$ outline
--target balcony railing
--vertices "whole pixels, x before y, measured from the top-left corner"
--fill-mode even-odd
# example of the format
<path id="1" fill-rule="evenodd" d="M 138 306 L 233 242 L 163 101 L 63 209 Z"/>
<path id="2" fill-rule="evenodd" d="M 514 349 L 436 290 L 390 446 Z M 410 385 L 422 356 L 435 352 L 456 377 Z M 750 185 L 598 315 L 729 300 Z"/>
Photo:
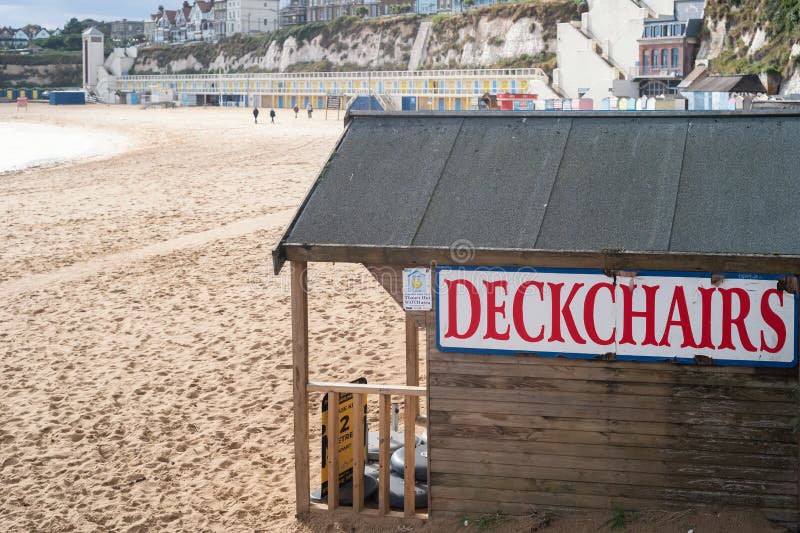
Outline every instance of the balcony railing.
<path id="1" fill-rule="evenodd" d="M 169 81 L 197 81 L 206 79 L 226 81 L 239 80 L 272 80 L 319 79 L 357 79 L 361 80 L 398 79 L 477 78 L 528 78 L 545 80 L 549 79 L 546 73 L 540 68 L 522 68 L 518 69 L 482 69 L 399 71 L 326 72 L 299 73 L 208 74 L 186 75 L 154 75 L 122 76 L 116 79 L 126 81 L 152 82 Z"/>
<path id="2" fill-rule="evenodd" d="M 353 434 L 353 486 L 352 511 L 357 514 L 373 514 L 425 518 L 425 514 L 418 514 L 415 505 L 415 430 L 417 402 L 419 397 L 424 397 L 428 389 L 417 386 L 399 386 L 320 382 L 308 382 L 307 393 L 324 393 L 328 395 L 328 411 L 326 423 L 329 428 L 334 428 L 329 435 L 338 435 L 335 428 L 339 428 L 339 412 L 337 408 L 340 394 L 353 394 L 353 411 L 359 418 L 364 411 L 368 394 L 378 395 L 379 401 L 379 460 L 378 503 L 377 510 L 365 509 L 363 480 L 365 463 L 364 434 L 365 428 L 359 419 L 352 424 Z M 405 437 L 404 472 L 404 509 L 402 515 L 390 512 L 390 434 L 391 400 L 394 395 L 404 398 L 404 433 Z M 333 513 L 339 506 L 339 462 L 337 445 L 328 445 L 326 449 L 327 479 L 327 504 L 309 505 L 312 510 L 326 510 Z M 308 434 L 298 436 L 303 441 L 303 464 L 308 465 Z M 309 470 L 295 474 L 304 477 L 304 487 L 308 482 Z M 308 494 L 297 494 L 297 499 L 308 498 Z"/>
<path id="3" fill-rule="evenodd" d="M 644 77 L 651 78 L 681 78 L 683 69 L 679 67 L 669 67 L 647 66 L 637 66 L 630 69 L 631 77 L 636 78 L 640 78 Z"/>

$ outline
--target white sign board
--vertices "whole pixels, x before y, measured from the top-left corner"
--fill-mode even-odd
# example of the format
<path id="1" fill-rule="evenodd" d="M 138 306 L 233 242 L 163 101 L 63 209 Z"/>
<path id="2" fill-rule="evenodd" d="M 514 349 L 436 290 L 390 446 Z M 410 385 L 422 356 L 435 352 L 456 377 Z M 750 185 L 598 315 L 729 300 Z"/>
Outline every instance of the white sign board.
<path id="1" fill-rule="evenodd" d="M 758 366 L 795 366 L 797 359 L 797 296 L 778 288 L 778 280 L 784 277 L 743 274 L 726 274 L 715 284 L 707 273 L 644 272 L 629 276 L 610 277 L 600 271 L 580 270 L 568 271 L 471 267 L 442 267 L 437 270 L 437 341 L 440 351 L 494 353 L 536 353 L 542 355 L 593 358 L 608 354 L 619 360 L 675 360 L 691 363 L 697 355 L 712 358 L 715 364 Z"/>
<path id="2" fill-rule="evenodd" d="M 405 311 L 428 311 L 432 309 L 432 295 L 431 272 L 429 268 L 407 268 L 403 270 L 403 306 Z"/>

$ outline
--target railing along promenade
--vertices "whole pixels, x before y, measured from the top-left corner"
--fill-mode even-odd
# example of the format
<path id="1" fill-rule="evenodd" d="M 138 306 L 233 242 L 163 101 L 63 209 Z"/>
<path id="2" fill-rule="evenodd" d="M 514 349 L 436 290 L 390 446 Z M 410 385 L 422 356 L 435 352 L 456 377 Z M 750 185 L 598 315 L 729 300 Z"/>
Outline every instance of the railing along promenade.
<path id="1" fill-rule="evenodd" d="M 485 92 L 485 86 L 474 87 L 474 81 L 497 81 L 499 85 L 506 81 L 538 80 L 549 84 L 548 75 L 541 68 L 525 68 L 521 69 L 470 69 L 446 70 L 338 72 L 266 73 L 206 74 L 175 74 L 123 76 L 112 79 L 112 88 L 123 90 L 132 86 L 143 88 L 152 87 L 173 88 L 180 92 L 199 93 L 251 94 L 256 93 L 280 95 L 322 95 L 334 92 L 332 85 L 320 86 L 320 83 L 331 82 L 337 83 L 335 92 L 350 94 L 382 93 L 391 94 L 458 96 L 473 96 Z M 435 85 L 460 80 L 461 86 L 440 87 Z M 413 85 L 420 82 L 429 81 L 429 87 L 425 88 Z M 513 88 L 513 92 L 521 92 L 521 85 Z M 305 87 L 296 85 L 306 81 Z M 501 88 L 492 86 L 493 92 Z"/>

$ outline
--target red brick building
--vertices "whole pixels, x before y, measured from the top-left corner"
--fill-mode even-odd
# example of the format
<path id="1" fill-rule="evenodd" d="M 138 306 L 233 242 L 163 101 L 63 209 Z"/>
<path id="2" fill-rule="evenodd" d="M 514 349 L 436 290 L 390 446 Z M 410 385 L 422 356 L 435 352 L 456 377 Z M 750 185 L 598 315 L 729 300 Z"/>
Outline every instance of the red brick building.
<path id="1" fill-rule="evenodd" d="M 642 36 L 639 40 L 639 59 L 632 74 L 634 79 L 639 80 L 640 94 L 648 96 L 654 96 L 675 93 L 678 84 L 692 71 L 699 43 L 699 36 L 702 26 L 702 2 L 688 1 L 675 1 L 675 13 L 673 17 L 645 20 Z"/>

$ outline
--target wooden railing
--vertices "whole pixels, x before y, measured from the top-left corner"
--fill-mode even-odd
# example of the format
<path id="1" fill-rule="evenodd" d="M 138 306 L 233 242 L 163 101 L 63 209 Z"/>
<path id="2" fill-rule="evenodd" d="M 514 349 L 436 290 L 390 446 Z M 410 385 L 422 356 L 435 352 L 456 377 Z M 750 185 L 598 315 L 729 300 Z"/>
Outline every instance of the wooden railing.
<path id="1" fill-rule="evenodd" d="M 418 398 L 426 394 L 426 387 L 322 382 L 307 382 L 307 393 L 328 393 L 327 427 L 331 429 L 327 435 L 335 435 L 339 424 L 339 394 L 353 394 L 353 412 L 360 417 L 369 394 L 379 395 L 379 493 L 377 510 L 365 509 L 363 480 L 365 464 L 365 428 L 363 423 L 353 423 L 353 502 L 352 509 L 353 513 L 391 515 L 390 506 L 390 434 L 391 400 L 394 395 L 404 399 L 404 433 L 405 437 L 404 504 L 403 517 L 416 517 L 415 500 L 415 448 L 416 440 L 415 429 Z M 326 448 L 327 480 L 327 505 L 310 505 L 310 509 L 324 509 L 333 513 L 339 506 L 339 463 L 337 442 L 334 438 Z M 297 494 L 297 498 L 308 498 L 307 494 Z"/>

